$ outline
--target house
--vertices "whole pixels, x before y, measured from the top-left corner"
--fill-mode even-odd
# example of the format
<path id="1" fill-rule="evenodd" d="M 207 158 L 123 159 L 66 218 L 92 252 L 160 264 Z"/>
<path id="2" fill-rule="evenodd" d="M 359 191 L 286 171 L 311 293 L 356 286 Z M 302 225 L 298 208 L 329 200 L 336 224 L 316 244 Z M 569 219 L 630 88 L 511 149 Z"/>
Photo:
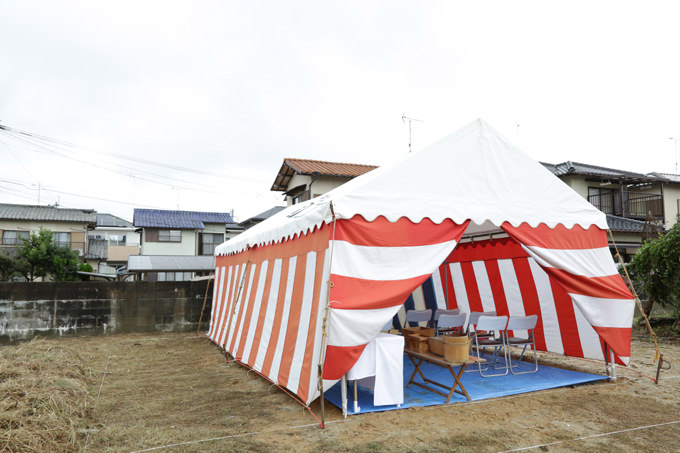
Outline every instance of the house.
<path id="1" fill-rule="evenodd" d="M 607 215 L 607 221 L 622 254 L 629 257 L 637 251 L 643 241 L 647 237 L 672 227 L 678 219 L 680 208 L 680 176 L 660 173 L 645 174 L 568 161 L 558 164 L 541 163 L 549 170 L 580 195 L 585 198 L 593 205 Z"/>
<path id="2" fill-rule="evenodd" d="M 286 198 L 287 205 L 291 205 L 317 197 L 339 186 L 355 177 L 366 173 L 378 167 L 377 166 L 323 161 L 292 158 L 285 158 L 270 190 L 283 192 Z"/>
<path id="3" fill-rule="evenodd" d="M 132 223 L 114 215 L 96 213 L 96 228 L 88 233 L 88 252 L 85 257 L 86 261 L 92 265 L 95 272 L 105 274 L 115 274 L 126 267 L 129 255 L 140 255 L 140 234 L 136 232 Z"/>
<path id="4" fill-rule="evenodd" d="M 96 224 L 96 212 L 91 209 L 84 209 L 62 208 L 55 206 L 9 204 L 2 203 L 0 207 L 0 250 L 9 255 L 14 255 L 22 244 L 22 239 L 28 239 L 31 233 L 38 233 L 42 227 L 53 232 L 53 240 L 59 246 L 65 246 L 77 251 L 80 257 L 84 257 L 88 251 L 88 244 L 87 239 L 88 233 L 94 229 Z"/>
<path id="5" fill-rule="evenodd" d="M 283 206 L 275 206 L 267 210 L 249 218 L 243 221 L 238 224 L 243 230 L 241 231 L 246 230 L 270 217 L 286 208 Z"/>
<path id="6" fill-rule="evenodd" d="M 224 241 L 227 225 L 234 225 L 231 213 L 144 209 L 134 209 L 133 227 L 140 233 L 140 256 L 130 256 L 128 260 L 128 271 L 136 273 L 145 280 L 188 280 L 199 274 L 207 273 L 213 268 L 212 263 L 215 247 Z"/>

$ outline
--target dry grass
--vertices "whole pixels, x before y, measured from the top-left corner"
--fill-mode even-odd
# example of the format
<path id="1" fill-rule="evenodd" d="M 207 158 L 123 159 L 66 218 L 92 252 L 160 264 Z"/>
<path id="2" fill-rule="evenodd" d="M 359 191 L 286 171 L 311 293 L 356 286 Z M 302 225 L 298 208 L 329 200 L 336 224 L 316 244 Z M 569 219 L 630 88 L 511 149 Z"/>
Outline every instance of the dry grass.
<path id="1" fill-rule="evenodd" d="M 349 451 L 496 451 L 555 442 L 549 451 L 676 451 L 680 441 L 680 424 L 662 425 L 680 419 L 680 377 L 674 369 L 665 373 L 666 380 L 658 386 L 639 374 L 653 375 L 651 344 L 634 341 L 635 368 L 621 370 L 618 382 L 586 385 L 477 402 L 359 415 L 343 420 L 340 410 L 326 403 L 327 429 L 320 429 L 311 413 L 271 384 L 236 363 L 227 363 L 222 352 L 205 338 L 186 334 L 157 335 L 131 335 L 43 340 L 1 349 L 2 363 L 0 370 L 0 451 L 132 451 L 152 449 L 156 451 Z M 553 364 L 601 372 L 601 365 L 552 356 Z M 680 357 L 679 345 L 666 345 L 665 356 L 676 364 Z M 656 424 L 660 426 L 636 432 L 628 429 Z M 320 414 L 319 401 L 312 404 L 313 412 Z M 103 381 L 101 396 L 96 397 Z M 597 436 L 618 431 L 622 433 Z"/>
<path id="2" fill-rule="evenodd" d="M 85 437 L 83 431 L 92 413 L 91 400 L 87 398 L 92 393 L 95 377 L 87 361 L 72 346 L 56 345 L 49 341 L 35 340 L 16 347 L 0 348 L 0 451 L 77 451 L 81 448 Z"/>

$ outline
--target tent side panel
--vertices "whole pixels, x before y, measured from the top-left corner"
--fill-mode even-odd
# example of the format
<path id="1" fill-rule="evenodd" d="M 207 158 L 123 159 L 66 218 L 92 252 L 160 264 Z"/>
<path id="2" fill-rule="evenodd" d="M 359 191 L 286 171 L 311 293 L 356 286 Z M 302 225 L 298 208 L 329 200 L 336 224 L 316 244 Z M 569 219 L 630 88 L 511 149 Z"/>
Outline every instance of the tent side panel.
<path id="1" fill-rule="evenodd" d="M 594 328 L 598 335 L 614 352 L 621 362 L 627 363 L 630 356 L 630 344 L 634 307 L 634 298 L 620 276 L 609 251 L 606 231 L 595 226 L 585 229 L 577 225 L 570 229 L 560 225 L 551 229 L 544 225 L 533 228 L 525 224 L 515 228 L 506 222 L 502 227 L 507 234 L 521 244 L 523 248 L 569 295 L 577 308 L 577 316 L 582 315 L 583 319 Z"/>
<path id="2" fill-rule="evenodd" d="M 572 300 L 561 287 L 552 282 L 549 276 L 524 253 L 500 253 L 505 259 L 496 259 L 494 253 L 505 244 L 513 248 L 512 241 L 508 239 L 499 239 L 492 249 L 482 242 L 459 244 L 460 255 L 453 253 L 448 264 L 455 294 L 455 303 L 449 306 L 467 312 L 473 311 L 468 300 L 475 299 L 500 315 L 515 316 L 538 314 L 538 322 L 535 332 L 537 349 L 547 351 L 583 357 L 581 343 L 583 338 L 591 338 L 596 332 L 586 323 L 579 324 L 574 313 Z M 498 289 L 485 294 L 479 291 L 481 282 L 495 280 L 494 285 L 502 285 L 502 297 L 497 297 Z M 589 356 L 598 359 L 602 358 L 602 353 Z M 472 261 L 459 262 L 459 258 Z M 498 275 L 493 274 L 497 268 Z M 489 275 L 488 269 L 493 269 Z"/>
<path id="3" fill-rule="evenodd" d="M 223 268 L 225 277 L 220 278 L 217 294 L 222 294 L 219 310 L 225 314 L 211 322 L 212 340 L 219 344 L 219 331 L 225 338 L 221 343 L 233 357 L 266 377 L 273 382 L 286 388 L 307 403 L 319 395 L 316 389 L 317 367 L 313 360 L 318 360 L 320 316 L 326 301 L 322 294 L 326 288 L 323 279 L 325 270 L 327 276 L 327 250 L 329 243 L 329 228 L 325 226 L 315 231 L 279 244 L 254 248 L 236 255 L 217 257 L 217 267 L 219 274 Z"/>
<path id="4" fill-rule="evenodd" d="M 426 218 L 417 224 L 404 217 L 393 223 L 380 216 L 370 223 L 359 215 L 350 220 L 338 220 L 333 248 L 331 307 L 326 354 L 323 377 L 328 380 L 339 379 L 349 370 L 359 357 L 365 346 L 396 313 L 410 294 L 427 280 L 456 245 L 469 223 L 458 225 L 449 220 L 437 224 Z"/>

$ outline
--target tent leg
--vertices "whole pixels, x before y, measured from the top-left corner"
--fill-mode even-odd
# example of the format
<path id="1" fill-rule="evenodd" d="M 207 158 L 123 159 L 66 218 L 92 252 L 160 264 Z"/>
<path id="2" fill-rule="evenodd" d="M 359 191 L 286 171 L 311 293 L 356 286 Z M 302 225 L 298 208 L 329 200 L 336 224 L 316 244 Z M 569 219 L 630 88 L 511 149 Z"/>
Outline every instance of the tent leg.
<path id="1" fill-rule="evenodd" d="M 609 348 L 610 357 L 611 371 L 611 378 L 612 380 L 616 380 L 616 367 L 614 354 L 613 349 Z"/>
<path id="2" fill-rule="evenodd" d="M 360 407 L 358 405 L 358 384 L 356 378 L 353 382 L 354 409 L 354 413 L 358 413 L 360 411 Z"/>
<path id="3" fill-rule="evenodd" d="M 342 377 L 341 382 L 341 390 L 342 410 L 343 416 L 346 420 L 347 416 L 347 380 L 346 375 Z"/>

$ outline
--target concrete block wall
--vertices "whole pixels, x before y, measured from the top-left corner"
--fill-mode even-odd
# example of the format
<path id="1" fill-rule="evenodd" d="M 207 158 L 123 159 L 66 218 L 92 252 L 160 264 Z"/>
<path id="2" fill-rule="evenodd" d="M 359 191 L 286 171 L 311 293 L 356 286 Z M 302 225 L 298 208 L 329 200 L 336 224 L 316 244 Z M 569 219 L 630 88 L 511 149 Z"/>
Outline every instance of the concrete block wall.
<path id="1" fill-rule="evenodd" d="M 175 331 L 196 331 L 206 293 L 206 281 L 171 282 L 82 282 L 0 283 L 0 344 L 28 340 L 36 336 L 77 335 L 96 335 L 129 332 Z M 202 326 L 206 331 L 209 323 L 212 294 L 212 282 L 209 284 Z"/>

